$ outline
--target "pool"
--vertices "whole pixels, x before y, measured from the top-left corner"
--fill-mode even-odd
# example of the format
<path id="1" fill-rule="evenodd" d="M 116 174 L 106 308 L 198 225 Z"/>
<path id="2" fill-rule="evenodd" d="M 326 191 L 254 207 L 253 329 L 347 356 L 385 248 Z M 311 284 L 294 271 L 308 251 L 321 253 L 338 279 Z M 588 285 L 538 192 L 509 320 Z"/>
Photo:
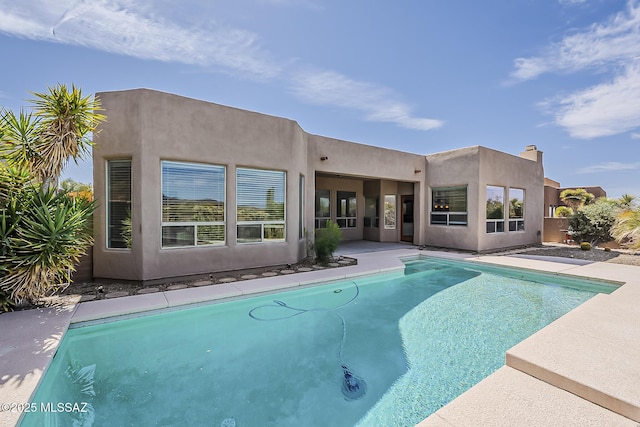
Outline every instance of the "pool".
<path id="1" fill-rule="evenodd" d="M 32 401 L 36 411 L 25 414 L 21 426 L 143 426 L 205 425 L 229 427 L 260 426 L 413 426 L 502 366 L 508 349 L 598 293 L 609 293 L 617 287 L 603 283 L 453 261 L 417 257 L 406 259 L 404 272 L 370 276 L 268 295 L 189 308 L 70 329 L 65 336 Z"/>

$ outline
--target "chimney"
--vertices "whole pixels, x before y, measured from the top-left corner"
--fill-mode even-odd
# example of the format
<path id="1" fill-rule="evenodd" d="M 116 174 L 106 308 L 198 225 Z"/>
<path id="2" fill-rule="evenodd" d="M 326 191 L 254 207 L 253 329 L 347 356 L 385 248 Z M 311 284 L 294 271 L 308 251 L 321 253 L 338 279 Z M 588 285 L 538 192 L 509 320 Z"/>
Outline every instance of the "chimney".
<path id="1" fill-rule="evenodd" d="M 538 150 L 536 145 L 527 145 L 524 152 L 521 152 L 519 156 L 527 159 L 541 163 L 542 163 L 542 158 L 543 152 Z"/>

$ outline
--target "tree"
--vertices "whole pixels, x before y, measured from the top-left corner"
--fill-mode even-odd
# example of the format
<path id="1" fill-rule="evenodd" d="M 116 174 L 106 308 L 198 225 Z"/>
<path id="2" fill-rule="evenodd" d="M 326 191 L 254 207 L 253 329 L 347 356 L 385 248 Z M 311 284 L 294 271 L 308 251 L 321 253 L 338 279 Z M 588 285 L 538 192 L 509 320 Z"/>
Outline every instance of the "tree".
<path id="1" fill-rule="evenodd" d="M 555 217 L 562 218 L 564 218 L 571 217 L 573 213 L 572 209 L 565 206 L 558 206 L 555 210 Z"/>
<path id="2" fill-rule="evenodd" d="M 71 178 L 67 178 L 61 182 L 59 186 L 62 191 L 68 192 L 71 197 L 77 197 L 85 199 L 90 201 L 93 200 L 93 188 L 91 184 L 77 182 Z"/>
<path id="3" fill-rule="evenodd" d="M 69 190 L 57 190 L 57 183 L 61 172 L 70 159 L 79 160 L 91 145 L 90 135 L 104 118 L 98 111 L 99 102 L 91 97 L 84 97 L 79 89 L 74 86 L 69 91 L 65 85 L 59 85 L 44 93 L 36 93 L 33 101 L 34 111 L 15 113 L 3 109 L 0 115 L 0 291 L 8 293 L 13 300 L 20 302 L 25 300 L 33 302 L 55 291 L 62 283 L 70 281 L 70 275 L 78 259 L 92 242 L 92 234 L 88 224 L 95 204 L 81 197 L 71 197 Z"/>
<path id="4" fill-rule="evenodd" d="M 571 209 L 575 215 L 580 207 L 587 205 L 592 202 L 596 197 L 582 188 L 576 189 L 569 189 L 563 190 L 560 194 L 560 199 Z"/>
<path id="5" fill-rule="evenodd" d="M 569 223 L 573 238 L 577 242 L 588 242 L 595 245 L 613 240 L 611 230 L 620 209 L 617 201 L 605 198 L 599 198 L 594 202 L 578 209 L 574 216 L 570 218 Z"/>

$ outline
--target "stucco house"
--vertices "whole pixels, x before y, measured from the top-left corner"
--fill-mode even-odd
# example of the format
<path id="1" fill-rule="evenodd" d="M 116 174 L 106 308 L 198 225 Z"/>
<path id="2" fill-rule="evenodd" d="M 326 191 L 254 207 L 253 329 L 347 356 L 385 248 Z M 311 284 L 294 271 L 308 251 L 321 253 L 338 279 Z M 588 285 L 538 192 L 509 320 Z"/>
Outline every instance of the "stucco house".
<path id="1" fill-rule="evenodd" d="M 410 243 L 482 252 L 491 250 L 540 243 L 543 226 L 544 178 L 541 152 L 533 145 L 517 156 L 478 146 L 425 155 L 396 151 L 306 133 L 295 121 L 146 89 L 97 93 L 108 118 L 94 138 L 96 145 L 93 154 L 94 190 L 99 206 L 94 215 L 94 277 L 142 281 L 296 262 L 306 257 L 306 238 L 313 238 L 313 230 L 333 220 L 341 227 L 344 239 Z"/>

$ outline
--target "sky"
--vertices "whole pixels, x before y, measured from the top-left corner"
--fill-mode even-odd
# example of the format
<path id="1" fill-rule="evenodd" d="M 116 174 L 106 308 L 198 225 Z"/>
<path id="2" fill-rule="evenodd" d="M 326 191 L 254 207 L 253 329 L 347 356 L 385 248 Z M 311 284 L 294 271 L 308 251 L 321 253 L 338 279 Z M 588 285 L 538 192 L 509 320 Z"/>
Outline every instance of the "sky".
<path id="1" fill-rule="evenodd" d="M 601 186 L 611 198 L 627 193 L 640 196 L 640 0 L 406 0 L 402 1 L 274 0 L 0 0 L 0 50 L 3 60 L 0 88 L 0 106 L 17 111 L 29 107 L 32 92 L 42 92 L 59 83 L 76 84 L 86 94 L 140 88 L 148 88 L 295 120 L 309 133 L 419 154 L 426 154 L 479 145 L 516 155 L 532 144 L 544 153 L 545 175 L 566 187 Z M 92 182 L 91 162 L 68 166 L 63 175 L 81 182 Z"/>

